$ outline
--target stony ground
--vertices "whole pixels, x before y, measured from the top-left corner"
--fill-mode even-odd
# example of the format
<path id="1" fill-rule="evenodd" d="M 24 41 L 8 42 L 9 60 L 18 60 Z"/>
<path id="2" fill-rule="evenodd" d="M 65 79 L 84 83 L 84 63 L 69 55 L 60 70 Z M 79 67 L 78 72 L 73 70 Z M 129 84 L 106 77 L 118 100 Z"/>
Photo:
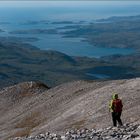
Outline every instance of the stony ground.
<path id="1" fill-rule="evenodd" d="M 52 133 L 48 132 L 43 134 L 40 134 L 35 136 L 19 137 L 10 140 L 135 140 L 140 140 L 140 125 L 138 124 L 124 124 L 124 126 L 122 127 L 110 127 L 102 129 L 92 129 L 90 130 L 85 128 L 80 130 L 76 129 L 67 131 L 64 135 L 59 135 Z"/>
<path id="2" fill-rule="evenodd" d="M 13 86 L 5 88 L 0 91 L 0 140 L 7 140 L 11 138 L 18 137 L 30 136 L 30 135 L 34 136 L 39 134 L 48 132 L 57 134 L 62 135 L 67 130 L 82 129 L 86 128 L 90 130 L 95 129 L 106 128 L 112 126 L 111 113 L 109 112 L 108 105 L 113 93 L 115 92 L 118 93 L 120 98 L 122 98 L 123 104 L 124 106 L 122 114 L 122 119 L 123 123 L 135 123 L 140 124 L 140 77 L 135 79 L 124 80 L 106 81 L 77 81 L 66 83 L 50 89 L 46 86 L 40 83 L 32 82 L 27 82 L 23 83 Z"/>

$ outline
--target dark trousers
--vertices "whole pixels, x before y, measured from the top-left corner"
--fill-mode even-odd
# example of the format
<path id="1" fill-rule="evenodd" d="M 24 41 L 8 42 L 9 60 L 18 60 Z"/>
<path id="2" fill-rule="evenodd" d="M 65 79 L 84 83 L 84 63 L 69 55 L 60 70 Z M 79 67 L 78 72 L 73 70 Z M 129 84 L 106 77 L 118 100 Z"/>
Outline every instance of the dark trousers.
<path id="1" fill-rule="evenodd" d="M 123 125 L 120 117 L 121 117 L 121 112 L 112 112 L 112 117 L 113 125 L 116 126 L 117 126 L 117 121 L 120 126 L 122 126 Z"/>

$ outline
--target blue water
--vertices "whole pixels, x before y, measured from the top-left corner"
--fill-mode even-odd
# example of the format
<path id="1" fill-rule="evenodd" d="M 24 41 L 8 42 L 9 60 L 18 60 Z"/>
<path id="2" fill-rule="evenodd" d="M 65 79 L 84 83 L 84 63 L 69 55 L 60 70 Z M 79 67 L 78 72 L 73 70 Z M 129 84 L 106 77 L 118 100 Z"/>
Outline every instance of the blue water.
<path id="1" fill-rule="evenodd" d="M 116 48 L 109 48 L 97 47 L 93 46 L 87 42 L 82 42 L 80 38 L 63 38 L 61 34 L 33 34 L 15 35 L 9 34 L 10 31 L 28 29 L 53 29 L 66 26 L 68 24 L 52 24 L 52 22 L 63 21 L 74 21 L 73 26 L 74 25 L 81 21 L 86 21 L 80 24 L 87 24 L 94 21 L 98 19 L 106 18 L 112 16 L 125 16 L 140 15 L 140 2 L 136 1 L 112 2 L 99 1 L 101 2 L 93 1 L 74 1 L 70 2 L 62 1 L 56 1 L 50 2 L 52 1 L 32 2 L 34 1 L 28 2 L 11 2 L 0 2 L 0 28 L 6 32 L 0 34 L 0 36 L 6 36 L 29 37 L 35 37 L 41 40 L 31 43 L 35 46 L 43 50 L 55 50 L 74 56 L 79 56 L 98 57 L 106 55 L 119 54 L 129 54 L 134 52 L 134 50 L 130 48 L 126 49 Z M 29 24 L 24 24 L 30 21 L 40 21 L 45 19 L 46 23 L 41 22 L 36 24 L 31 25 Z M 3 22 L 9 22 L 9 24 L 1 23 Z"/>
<path id="2" fill-rule="evenodd" d="M 96 77 L 98 79 L 107 79 L 111 77 L 109 75 L 101 74 L 91 73 L 87 73 L 85 74 L 89 76 Z"/>

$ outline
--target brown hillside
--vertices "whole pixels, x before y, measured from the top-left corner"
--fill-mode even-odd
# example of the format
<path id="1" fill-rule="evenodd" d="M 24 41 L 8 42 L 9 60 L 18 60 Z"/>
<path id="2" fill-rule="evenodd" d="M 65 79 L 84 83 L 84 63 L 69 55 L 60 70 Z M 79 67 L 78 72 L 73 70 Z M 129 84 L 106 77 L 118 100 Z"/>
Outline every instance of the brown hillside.
<path id="1" fill-rule="evenodd" d="M 74 128 L 80 128 L 84 127 L 91 128 L 102 128 L 107 126 L 112 125 L 111 118 L 108 108 L 108 104 L 110 99 L 113 92 L 117 92 L 123 101 L 124 107 L 122 116 L 123 122 L 130 122 L 139 121 L 140 111 L 140 78 L 135 78 L 137 79 L 125 80 L 107 81 L 99 82 L 77 81 L 69 83 L 63 84 L 54 88 L 47 90 L 48 88 L 44 85 L 33 82 L 33 84 L 31 87 L 31 82 L 23 83 L 10 87 L 4 89 L 0 91 L 0 139 L 3 140 L 12 137 L 29 135 L 29 134 L 33 135 L 42 132 L 50 131 L 52 132 L 63 133 L 64 130 Z"/>

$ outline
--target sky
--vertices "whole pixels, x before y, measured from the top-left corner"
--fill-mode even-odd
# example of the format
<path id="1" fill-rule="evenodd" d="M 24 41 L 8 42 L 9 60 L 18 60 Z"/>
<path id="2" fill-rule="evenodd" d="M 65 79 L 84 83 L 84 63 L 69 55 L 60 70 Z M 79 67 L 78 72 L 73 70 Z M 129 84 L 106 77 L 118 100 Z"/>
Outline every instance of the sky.
<path id="1" fill-rule="evenodd" d="M 73 0 L 69 1 L 71 0 L 67 1 L 69 0 L 65 1 L 58 1 L 60 0 L 53 1 L 49 0 L 51 1 L 37 1 L 39 0 L 33 1 L 24 1 L 20 0 L 14 1 L 10 0 L 12 1 L 0 1 L 0 7 L 42 7 L 40 6 L 44 7 L 43 6 L 47 7 L 46 6 L 50 7 L 51 6 L 55 7 L 68 6 L 66 7 L 73 6 L 77 6 L 75 5 L 81 6 L 90 5 L 91 3 L 91 1 L 84 1 L 84 0 L 79 2 L 79 0 L 77 1 L 71 1 Z M 127 4 L 127 5 L 131 4 L 130 5 L 136 4 L 137 6 L 137 4 L 140 5 L 140 1 L 124 1 L 126 0 L 122 1 L 124 0 L 120 1 L 113 1 L 115 0 L 109 1 L 103 1 L 97 0 L 99 1 L 93 1 L 95 5 L 115 5 L 113 4 L 118 5 Z"/>

